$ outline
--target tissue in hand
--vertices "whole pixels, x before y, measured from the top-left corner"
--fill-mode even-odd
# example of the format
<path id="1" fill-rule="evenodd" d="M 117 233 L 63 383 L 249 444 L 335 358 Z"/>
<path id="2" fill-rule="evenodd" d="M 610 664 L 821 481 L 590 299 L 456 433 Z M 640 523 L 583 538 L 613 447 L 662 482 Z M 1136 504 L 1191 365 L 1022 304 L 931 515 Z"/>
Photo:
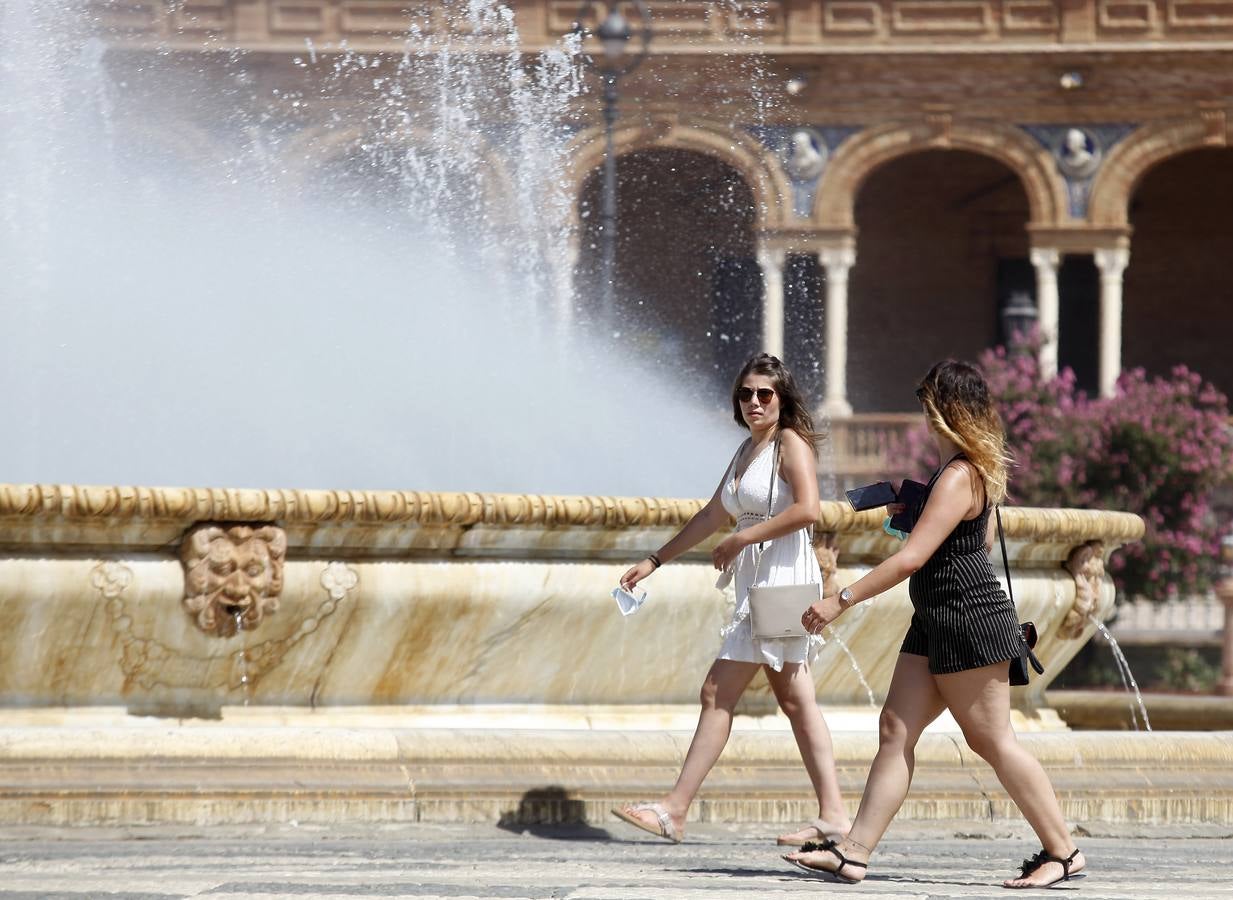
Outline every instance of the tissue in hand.
<path id="1" fill-rule="evenodd" d="M 611 592 L 623 616 L 628 616 L 634 613 L 646 602 L 647 596 L 646 591 L 634 585 L 628 590 L 622 587 L 618 587 Z"/>

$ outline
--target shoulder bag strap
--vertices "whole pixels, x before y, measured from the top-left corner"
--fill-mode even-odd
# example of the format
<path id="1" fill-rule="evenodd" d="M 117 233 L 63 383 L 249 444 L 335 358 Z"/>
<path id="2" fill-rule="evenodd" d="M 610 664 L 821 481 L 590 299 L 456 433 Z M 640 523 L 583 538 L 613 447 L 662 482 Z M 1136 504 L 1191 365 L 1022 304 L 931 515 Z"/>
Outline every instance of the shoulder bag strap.
<path id="1" fill-rule="evenodd" d="M 994 509 L 997 522 L 999 539 L 1006 575 L 1008 596 L 1012 603 L 1014 603 L 1013 593 L 1006 546 L 1002 521 L 1000 514 L 1000 505 L 995 505 Z"/>
<path id="2" fill-rule="evenodd" d="M 773 459 L 772 463 L 768 493 L 768 506 L 766 519 L 769 521 L 773 514 L 774 495 L 775 487 L 778 477 L 778 467 L 780 446 L 778 436 L 776 436 L 774 443 Z M 758 548 L 760 553 L 762 552 L 766 541 L 758 543 Z"/>

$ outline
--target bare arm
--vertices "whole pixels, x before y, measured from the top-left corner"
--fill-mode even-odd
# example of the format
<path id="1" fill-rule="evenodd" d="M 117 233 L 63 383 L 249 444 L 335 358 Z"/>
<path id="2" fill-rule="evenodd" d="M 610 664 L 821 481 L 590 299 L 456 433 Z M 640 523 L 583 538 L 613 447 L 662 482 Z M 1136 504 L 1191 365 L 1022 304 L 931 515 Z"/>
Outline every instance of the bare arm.
<path id="1" fill-rule="evenodd" d="M 968 515 L 976 501 L 971 480 L 963 464 L 947 466 L 935 483 L 919 520 L 900 549 L 851 585 L 852 598 L 847 607 L 840 606 L 837 595 L 826 597 L 804 614 L 815 613 L 822 626 L 830 623 L 846 608 L 881 594 L 908 578 L 926 563 L 960 522 Z"/>
<path id="2" fill-rule="evenodd" d="M 660 563 L 665 563 L 682 555 L 726 525 L 730 518 L 722 504 L 721 495 L 725 484 L 722 480 L 710 499 L 678 532 L 655 553 Z M 648 557 L 629 569 L 619 580 L 623 587 L 630 588 L 653 572 L 657 567 Z M 730 468 L 725 470 L 724 481 L 729 476 Z"/>

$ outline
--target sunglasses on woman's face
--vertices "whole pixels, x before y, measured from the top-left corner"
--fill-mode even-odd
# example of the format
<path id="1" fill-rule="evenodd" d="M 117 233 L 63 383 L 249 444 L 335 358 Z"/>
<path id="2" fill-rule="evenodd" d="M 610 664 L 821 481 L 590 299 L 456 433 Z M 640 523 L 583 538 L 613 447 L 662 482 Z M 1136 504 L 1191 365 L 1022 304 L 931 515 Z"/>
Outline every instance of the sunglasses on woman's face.
<path id="1" fill-rule="evenodd" d="M 774 397 L 775 393 L 774 389 L 765 387 L 756 389 L 757 390 L 747 387 L 740 387 L 736 393 L 738 401 L 742 403 L 750 403 L 756 394 L 759 402 L 764 405 L 768 404 Z"/>

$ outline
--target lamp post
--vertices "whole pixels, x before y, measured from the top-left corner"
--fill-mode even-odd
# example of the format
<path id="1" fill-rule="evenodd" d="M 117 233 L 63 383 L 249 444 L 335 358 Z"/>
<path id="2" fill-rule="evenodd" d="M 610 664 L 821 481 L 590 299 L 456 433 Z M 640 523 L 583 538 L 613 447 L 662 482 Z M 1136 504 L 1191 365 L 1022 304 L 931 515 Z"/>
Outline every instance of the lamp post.
<path id="1" fill-rule="evenodd" d="M 1037 319 L 1038 313 L 1031 295 L 1024 291 L 1014 291 L 1001 311 L 1003 334 L 1007 350 L 1012 353 L 1023 350 L 1023 343 Z"/>
<path id="2" fill-rule="evenodd" d="M 605 133 L 605 152 L 600 219 L 601 264 L 601 322 L 610 323 L 615 311 L 615 289 L 614 280 L 617 232 L 616 164 L 614 144 L 614 125 L 617 118 L 618 85 L 620 78 L 632 72 L 647 56 L 651 35 L 650 15 L 644 0 L 608 0 L 608 2 L 583 2 L 573 30 L 583 41 L 592 36 L 599 40 L 603 55 L 597 60 L 594 56 L 584 53 L 586 64 L 600 75 L 603 85 Z M 630 42 L 635 36 L 634 28 L 620 10 L 631 5 L 639 21 L 639 44 L 630 52 Z M 593 30 L 585 23 L 592 18 L 600 23 Z"/>

